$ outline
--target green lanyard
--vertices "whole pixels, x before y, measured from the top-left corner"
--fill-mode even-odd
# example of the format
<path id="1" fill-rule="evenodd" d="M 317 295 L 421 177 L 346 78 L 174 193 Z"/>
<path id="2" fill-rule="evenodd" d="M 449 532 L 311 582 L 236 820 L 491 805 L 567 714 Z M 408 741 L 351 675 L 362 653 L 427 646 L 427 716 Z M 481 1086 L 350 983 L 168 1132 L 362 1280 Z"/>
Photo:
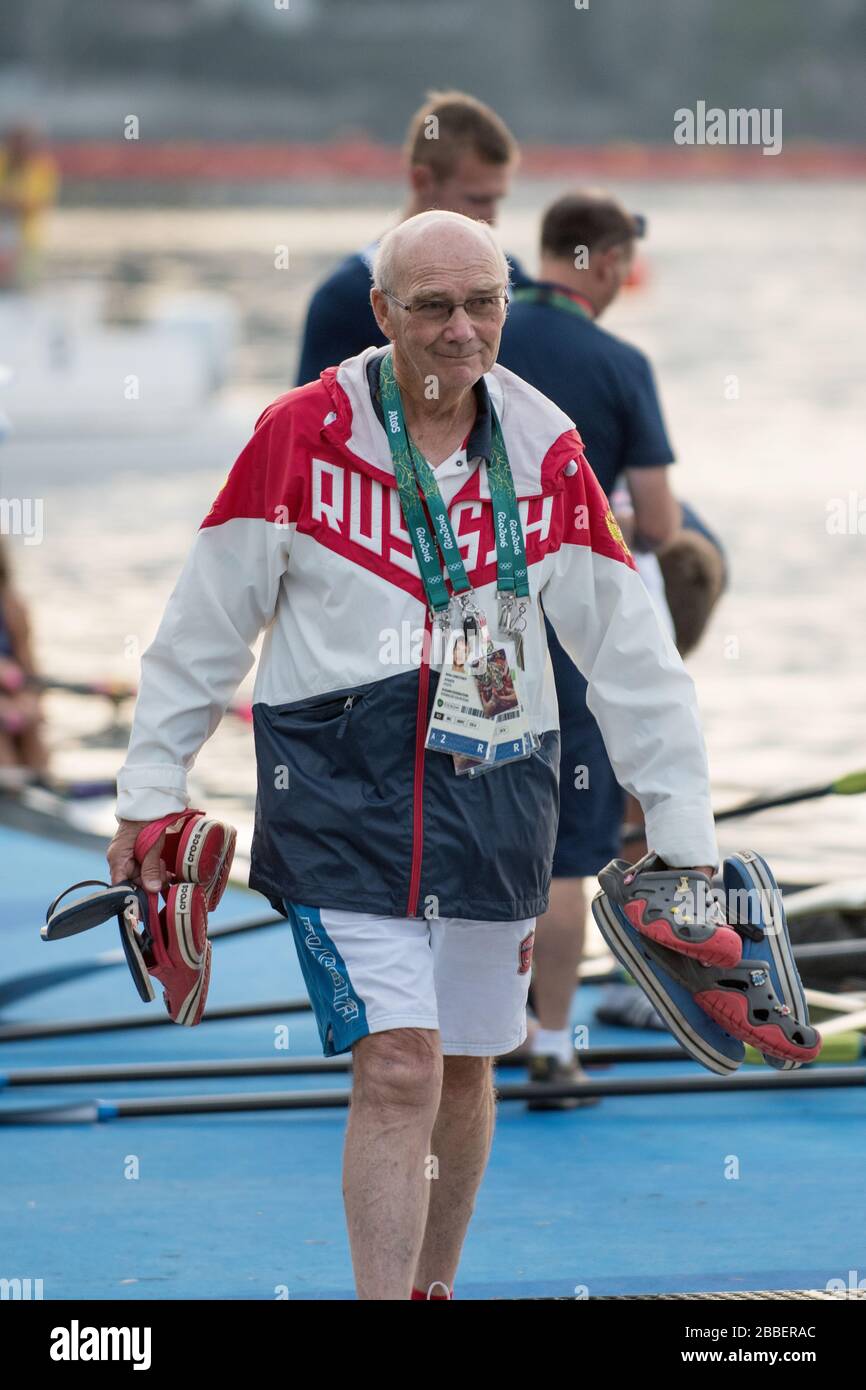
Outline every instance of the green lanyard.
<path id="1" fill-rule="evenodd" d="M 527 598 L 530 592 L 524 542 L 513 479 L 498 418 L 491 405 L 493 417 L 492 440 L 492 456 L 487 465 L 487 473 L 494 514 L 494 530 L 497 554 L 497 590 L 499 594 Z"/>
<path id="2" fill-rule="evenodd" d="M 436 479 L 427 461 L 412 448 L 405 426 L 401 400 L 393 369 L 392 355 L 388 353 L 383 359 L 380 374 L 380 392 L 402 511 L 417 560 L 429 606 L 433 615 L 443 613 L 450 607 L 450 599 L 438 556 L 440 551 L 455 594 L 470 593 L 471 587 Z M 424 507 L 419 496 L 419 487 L 429 510 L 437 539 L 430 532 Z"/>
<path id="3" fill-rule="evenodd" d="M 517 302 L 548 303 L 560 309 L 578 316 L 591 319 L 593 317 L 589 310 L 565 292 L 546 286 L 541 285 L 524 287 L 513 292 L 512 299 Z"/>
<path id="4" fill-rule="evenodd" d="M 446 614 L 451 602 L 437 555 L 437 546 L 455 594 L 469 599 L 472 590 L 442 496 L 430 464 L 412 446 L 405 425 L 400 395 L 393 368 L 393 358 L 390 352 L 383 357 L 380 374 L 380 394 L 402 511 L 415 553 L 429 606 L 434 616 Z M 497 588 L 501 593 L 529 597 L 527 564 L 515 490 L 499 421 L 493 412 L 492 457 L 488 465 L 488 477 L 493 504 L 497 557 Z M 431 534 L 419 488 L 434 525 Z"/>

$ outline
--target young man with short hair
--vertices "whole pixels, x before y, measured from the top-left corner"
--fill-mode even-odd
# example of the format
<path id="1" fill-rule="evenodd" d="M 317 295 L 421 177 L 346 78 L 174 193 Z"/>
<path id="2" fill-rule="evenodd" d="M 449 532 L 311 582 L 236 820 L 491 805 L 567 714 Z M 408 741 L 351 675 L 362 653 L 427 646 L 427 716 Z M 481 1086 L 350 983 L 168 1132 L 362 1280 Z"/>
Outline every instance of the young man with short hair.
<path id="1" fill-rule="evenodd" d="M 617 516 L 627 542 L 635 548 L 641 574 L 661 600 L 661 613 L 671 635 L 677 635 L 666 608 L 655 552 L 675 538 L 687 553 L 677 557 L 678 572 L 692 576 L 708 563 L 705 553 L 695 556 L 691 531 L 682 531 L 683 510 L 669 488 L 668 467 L 674 462 L 649 362 L 638 349 L 606 331 L 598 322 L 624 286 L 632 267 L 636 241 L 645 234 L 645 220 L 602 191 L 575 191 L 557 198 L 542 215 L 539 281 L 516 290 L 502 337 L 499 360 L 555 402 L 578 424 L 594 474 L 609 497 L 618 478 L 626 480 L 634 517 Z M 530 1043 L 530 1074 L 536 1082 L 583 1079 L 569 1023 L 577 972 L 583 951 L 586 904 L 583 881 L 619 855 L 625 796 L 617 780 L 593 713 L 587 706 L 587 683 L 548 625 L 547 633 L 561 713 L 560 823 L 554 860 L 550 910 L 539 920 L 531 998 L 540 1024 Z M 586 1102 L 573 1099 L 532 1102 L 533 1108 L 569 1108 Z M 702 538 L 698 538 L 718 567 L 722 557 Z M 694 514 L 686 509 L 686 522 L 694 525 Z"/>
<path id="2" fill-rule="evenodd" d="M 400 221 L 429 210 L 450 210 L 494 226 L 501 201 L 507 195 L 518 160 L 518 146 L 502 119 L 480 100 L 459 91 L 433 91 L 411 118 L 403 147 L 410 191 Z M 372 267 L 377 241 L 346 258 L 315 291 L 307 313 L 296 384 L 314 381 L 325 368 L 354 355 L 368 346 L 386 343 L 370 305 Z M 511 256 L 511 285 L 529 283 L 518 262 Z"/>

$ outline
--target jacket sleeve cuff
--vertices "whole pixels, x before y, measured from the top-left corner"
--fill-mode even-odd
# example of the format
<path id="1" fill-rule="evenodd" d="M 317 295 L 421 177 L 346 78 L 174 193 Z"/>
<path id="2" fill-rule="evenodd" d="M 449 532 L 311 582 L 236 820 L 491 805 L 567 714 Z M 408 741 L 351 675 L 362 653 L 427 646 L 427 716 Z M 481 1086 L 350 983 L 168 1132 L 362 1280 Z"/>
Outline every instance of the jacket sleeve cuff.
<path id="1" fill-rule="evenodd" d="M 186 773 L 183 768 L 170 765 L 139 766 L 123 767 L 117 776 L 118 797 L 115 812 L 116 820 L 153 821 L 173 812 L 187 809 L 189 802 Z"/>
<path id="2" fill-rule="evenodd" d="M 719 863 L 718 848 L 712 811 L 704 800 L 693 804 L 678 801 L 675 805 L 660 805 L 653 808 L 646 814 L 646 844 L 673 868 L 712 864 L 716 869 Z"/>

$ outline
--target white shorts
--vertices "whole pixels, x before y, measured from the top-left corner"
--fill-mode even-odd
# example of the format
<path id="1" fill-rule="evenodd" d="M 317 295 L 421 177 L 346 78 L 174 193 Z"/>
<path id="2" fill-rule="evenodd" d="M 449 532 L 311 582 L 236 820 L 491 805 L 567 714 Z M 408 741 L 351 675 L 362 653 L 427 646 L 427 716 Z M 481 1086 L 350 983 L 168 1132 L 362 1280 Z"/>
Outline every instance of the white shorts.
<path id="1" fill-rule="evenodd" d="M 526 1038 L 526 1007 L 536 919 L 506 922 L 405 918 L 313 908 L 285 901 L 295 942 L 326 1057 L 343 1053 L 368 1034 L 401 1028 L 439 1030 L 444 1055 L 496 1056 L 514 1049 Z"/>

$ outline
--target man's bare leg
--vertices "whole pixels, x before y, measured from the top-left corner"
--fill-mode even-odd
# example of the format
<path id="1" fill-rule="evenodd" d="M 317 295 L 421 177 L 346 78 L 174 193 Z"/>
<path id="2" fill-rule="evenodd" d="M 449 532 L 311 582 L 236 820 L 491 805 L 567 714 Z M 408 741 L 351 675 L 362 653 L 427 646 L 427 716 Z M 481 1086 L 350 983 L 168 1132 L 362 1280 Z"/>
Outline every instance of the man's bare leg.
<path id="1" fill-rule="evenodd" d="M 430 1186 L 424 1170 L 443 1087 L 441 1045 L 439 1031 L 407 1028 L 371 1034 L 353 1048 L 353 1087 L 345 1145 L 343 1190 L 358 1300 L 408 1300 L 424 1234 Z"/>
<path id="2" fill-rule="evenodd" d="M 586 901 L 582 878 L 553 878 L 551 885 L 548 911 L 537 919 L 532 985 L 534 1009 L 542 1029 L 561 1031 L 569 1026 L 573 998 L 577 984 L 577 972 L 584 950 Z"/>
<path id="3" fill-rule="evenodd" d="M 488 1160 L 493 1133 L 495 1106 L 492 1082 L 492 1059 L 488 1057 L 446 1056 L 440 1106 L 432 1136 L 430 1154 L 436 1160 L 435 1175 L 429 1180 L 430 1198 L 422 1250 L 413 1283 L 426 1293 L 436 1283 L 435 1295 L 453 1287 L 461 1252 L 479 1188 Z"/>

